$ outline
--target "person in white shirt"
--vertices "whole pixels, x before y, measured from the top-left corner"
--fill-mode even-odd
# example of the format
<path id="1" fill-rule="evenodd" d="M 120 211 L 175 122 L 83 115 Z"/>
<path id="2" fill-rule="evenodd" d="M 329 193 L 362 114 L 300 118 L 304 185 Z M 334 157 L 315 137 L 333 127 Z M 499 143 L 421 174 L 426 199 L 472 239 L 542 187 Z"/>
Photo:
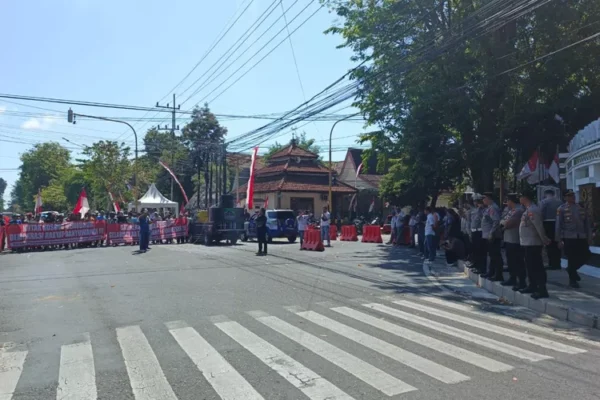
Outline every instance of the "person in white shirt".
<path id="1" fill-rule="evenodd" d="M 330 235 L 330 213 L 327 206 L 324 206 L 323 209 L 323 213 L 322 213 L 320 222 L 321 230 L 322 241 L 324 242 L 327 241 L 327 247 L 331 247 L 330 240 L 331 242 Z"/>
<path id="2" fill-rule="evenodd" d="M 437 249 L 437 243 L 436 230 L 438 226 L 439 220 L 439 215 L 433 211 L 431 207 L 425 207 L 425 213 L 427 217 L 425 227 L 425 253 L 426 263 L 431 263 L 435 260 Z"/>
<path id="3" fill-rule="evenodd" d="M 297 227 L 300 240 L 300 247 L 302 248 L 303 241 L 304 237 L 304 233 L 308 227 L 309 217 L 306 211 L 299 211 L 299 214 L 297 218 Z"/>
<path id="4" fill-rule="evenodd" d="M 399 221 L 398 216 L 395 210 L 393 212 L 392 210 L 391 227 L 391 235 L 388 244 L 393 244 L 397 237 L 397 233 L 398 221 Z"/>

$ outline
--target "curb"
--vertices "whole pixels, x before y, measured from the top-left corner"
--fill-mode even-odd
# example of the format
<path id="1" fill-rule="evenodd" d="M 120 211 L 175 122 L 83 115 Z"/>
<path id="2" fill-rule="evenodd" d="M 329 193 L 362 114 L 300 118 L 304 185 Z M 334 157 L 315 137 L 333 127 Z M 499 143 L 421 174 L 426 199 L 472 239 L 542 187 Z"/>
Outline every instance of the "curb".
<path id="1" fill-rule="evenodd" d="M 459 261 L 460 268 L 461 266 L 465 274 L 469 279 L 477 283 L 479 287 L 483 288 L 511 303 L 529 308 L 540 313 L 549 315 L 559 320 L 567 321 L 593 328 L 600 330 L 600 315 L 592 313 L 576 308 L 567 306 L 562 303 L 547 299 L 543 299 L 535 300 L 528 295 L 513 291 L 511 287 L 505 287 L 496 282 L 485 279 L 474 273 L 461 261 Z"/>

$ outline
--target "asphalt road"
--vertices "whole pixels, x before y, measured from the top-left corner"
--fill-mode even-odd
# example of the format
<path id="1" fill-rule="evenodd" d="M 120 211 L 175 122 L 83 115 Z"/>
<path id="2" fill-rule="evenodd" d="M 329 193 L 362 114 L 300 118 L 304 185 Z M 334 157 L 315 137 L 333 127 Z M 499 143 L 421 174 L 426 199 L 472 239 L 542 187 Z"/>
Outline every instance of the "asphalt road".
<path id="1" fill-rule="evenodd" d="M 550 329 L 472 307 L 465 297 L 447 297 L 423 274 L 421 260 L 409 249 L 392 249 L 383 245 L 337 242 L 323 253 L 300 252 L 297 244 L 271 244 L 268 257 L 255 257 L 256 243 L 233 246 L 156 245 L 147 254 L 133 255 L 131 247 L 124 247 L 1 255 L 0 260 L 0 400 L 19 399 L 195 399 L 363 399 L 367 400 L 396 399 L 600 399 L 600 344 L 594 336 Z"/>

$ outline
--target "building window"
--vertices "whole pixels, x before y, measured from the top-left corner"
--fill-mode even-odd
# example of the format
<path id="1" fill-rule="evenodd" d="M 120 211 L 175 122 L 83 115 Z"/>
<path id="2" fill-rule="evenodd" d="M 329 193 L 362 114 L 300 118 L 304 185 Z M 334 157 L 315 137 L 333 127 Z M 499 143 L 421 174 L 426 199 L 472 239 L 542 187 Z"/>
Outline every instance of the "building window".
<path id="1" fill-rule="evenodd" d="M 291 197 L 290 200 L 290 207 L 293 211 L 306 210 L 313 212 L 315 211 L 314 208 L 314 198 L 310 197 Z"/>

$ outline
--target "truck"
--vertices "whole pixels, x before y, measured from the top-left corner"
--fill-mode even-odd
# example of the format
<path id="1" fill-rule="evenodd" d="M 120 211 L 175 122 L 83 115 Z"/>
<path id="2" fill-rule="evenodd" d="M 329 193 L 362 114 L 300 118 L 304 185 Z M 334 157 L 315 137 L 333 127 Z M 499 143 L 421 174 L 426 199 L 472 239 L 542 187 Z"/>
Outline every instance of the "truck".
<path id="1" fill-rule="evenodd" d="M 191 224 L 190 231 L 192 242 L 197 243 L 202 243 L 207 246 L 224 241 L 232 245 L 236 244 L 240 236 L 244 230 L 244 208 L 233 207 L 233 197 L 229 195 L 222 195 L 220 204 L 209 208 L 208 210 L 201 210 L 197 212 L 196 221 Z"/>

